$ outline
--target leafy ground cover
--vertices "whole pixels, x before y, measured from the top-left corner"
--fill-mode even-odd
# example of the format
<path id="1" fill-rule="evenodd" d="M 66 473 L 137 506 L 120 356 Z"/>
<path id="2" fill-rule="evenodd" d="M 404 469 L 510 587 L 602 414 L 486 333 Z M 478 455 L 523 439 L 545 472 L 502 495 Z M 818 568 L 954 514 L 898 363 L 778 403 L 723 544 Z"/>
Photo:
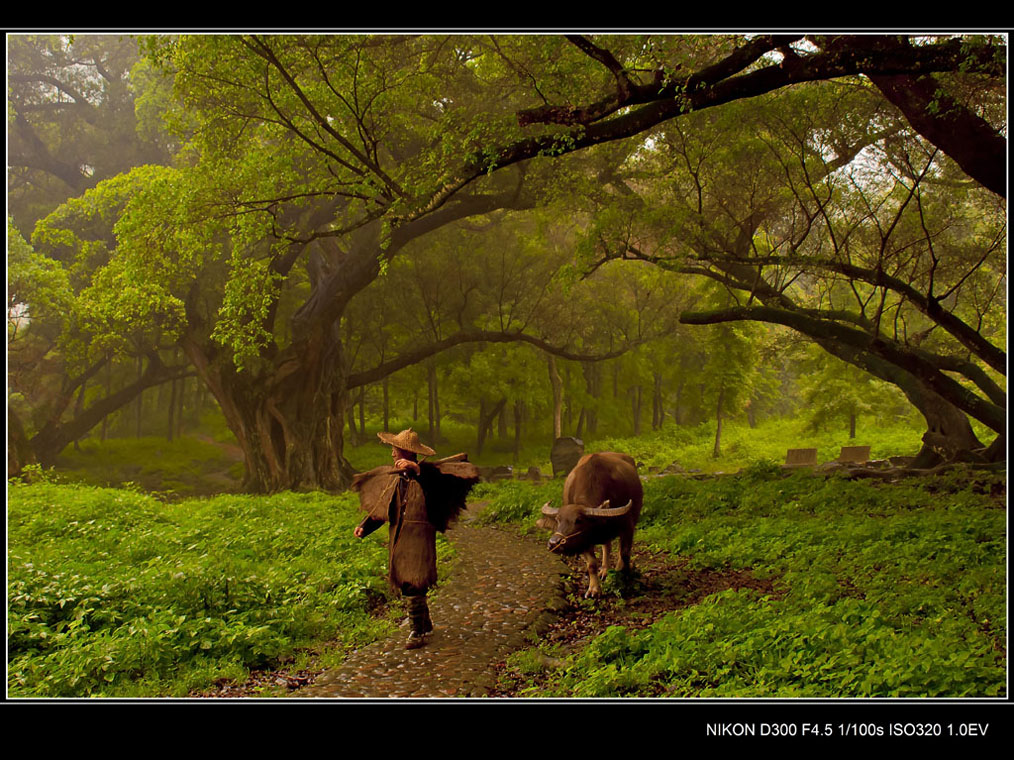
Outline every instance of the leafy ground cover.
<path id="1" fill-rule="evenodd" d="M 8 692 L 10 697 L 107 696 L 182 696 L 225 679 L 244 680 L 250 669 L 281 661 L 318 656 L 340 661 L 343 648 L 392 633 L 396 623 L 384 610 L 388 595 L 385 578 L 386 530 L 361 541 L 350 532 L 360 518 L 353 496 L 285 493 L 260 497 L 232 495 L 167 503 L 137 491 L 41 482 L 25 485 L 12 482 L 8 490 Z M 441 540 L 437 550 L 447 556 L 451 546 Z"/>
<path id="2" fill-rule="evenodd" d="M 611 571 L 604 599 L 582 600 L 576 583 L 564 619 L 539 643 L 512 656 L 501 671 L 501 695 L 537 697 L 847 697 L 1004 696 L 1006 672 L 1005 484 L 1003 476 L 952 475 L 930 479 L 909 479 L 896 484 L 782 473 L 770 465 L 758 465 L 737 476 L 696 480 L 678 476 L 648 480 L 635 557 L 639 569 L 630 581 Z M 492 493 L 487 519 L 532 528 L 548 488 L 513 482 Z"/>
<path id="3" fill-rule="evenodd" d="M 163 437 L 153 436 L 138 438 L 112 439 L 102 442 L 92 439 L 82 442 L 77 450 L 69 446 L 59 457 L 55 469 L 61 481 L 108 487 L 135 486 L 144 491 L 158 493 L 170 498 L 181 498 L 239 490 L 243 475 L 242 453 L 226 435 L 221 442 L 209 435 L 179 437 L 170 442 Z"/>
<path id="4" fill-rule="evenodd" d="M 724 458 L 713 460 L 708 428 L 670 428 L 639 438 L 590 441 L 587 450 L 627 450 L 643 463 L 643 471 L 677 462 L 689 470 L 731 470 L 749 464 L 739 476 L 648 478 L 632 579 L 610 573 L 602 599 L 586 601 L 576 561 L 568 610 L 546 636 L 501 665 L 500 694 L 506 696 L 1003 696 L 1006 664 L 1005 475 L 953 474 L 894 483 L 783 473 L 777 465 L 788 446 L 817 446 L 821 460 L 832 459 L 848 438 L 809 433 L 790 421 L 727 429 Z M 8 490 L 8 687 L 10 696 L 178 696 L 228 688 L 238 694 L 271 693 L 269 673 L 282 665 L 288 675 L 339 663 L 345 648 L 394 633 L 399 611 L 391 609 L 384 575 L 386 531 L 361 542 L 350 534 L 359 517 L 353 496 L 284 493 L 258 497 L 226 494 L 204 499 L 183 498 L 187 485 L 169 494 L 164 482 L 202 483 L 203 469 L 236 464 L 223 454 L 223 443 L 145 441 L 82 448 L 80 469 L 58 471 L 79 483 L 53 483 L 53 473 L 32 473 L 31 484 L 12 482 Z M 511 481 L 479 485 L 473 495 L 489 503 L 480 520 L 532 533 L 543 502 L 559 504 L 563 484 Z M 880 430 L 873 457 L 915 452 L 919 435 L 902 427 Z M 134 487 L 112 489 L 84 483 L 115 481 L 137 465 L 150 467 L 157 498 Z M 388 460 L 385 447 L 372 443 L 349 450 L 359 470 Z M 465 434 L 444 441 L 440 454 L 469 449 Z M 503 463 L 494 445 L 483 463 Z M 437 550 L 446 558 L 452 548 L 441 536 Z M 546 453 L 530 443 L 531 462 Z"/>

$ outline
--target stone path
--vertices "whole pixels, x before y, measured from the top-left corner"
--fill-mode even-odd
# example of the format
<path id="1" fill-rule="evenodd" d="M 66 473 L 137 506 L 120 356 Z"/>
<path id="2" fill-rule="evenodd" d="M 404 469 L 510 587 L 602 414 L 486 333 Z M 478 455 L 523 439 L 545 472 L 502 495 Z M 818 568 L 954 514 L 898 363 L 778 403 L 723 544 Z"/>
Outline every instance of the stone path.
<path id="1" fill-rule="evenodd" d="M 448 579 L 429 594 L 429 607 L 435 629 L 425 647 L 415 650 L 403 649 L 408 631 L 402 630 L 394 637 L 354 651 L 340 667 L 317 676 L 315 682 L 289 695 L 302 698 L 479 697 L 487 695 L 493 683 L 493 665 L 529 642 L 529 635 L 545 630 L 563 604 L 561 576 L 569 570 L 563 561 L 547 551 L 543 540 L 525 538 L 493 527 L 474 525 L 474 520 L 483 505 L 473 503 L 446 535 L 458 552 Z"/>

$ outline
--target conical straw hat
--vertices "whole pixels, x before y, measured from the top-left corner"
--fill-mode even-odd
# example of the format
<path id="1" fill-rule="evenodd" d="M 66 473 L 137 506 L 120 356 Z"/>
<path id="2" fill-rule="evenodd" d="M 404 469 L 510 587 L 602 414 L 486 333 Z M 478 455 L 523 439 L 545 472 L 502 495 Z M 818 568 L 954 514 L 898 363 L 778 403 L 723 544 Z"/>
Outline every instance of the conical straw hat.
<path id="1" fill-rule="evenodd" d="M 418 433 L 409 428 L 396 435 L 385 432 L 378 432 L 378 438 L 384 443 L 396 447 L 400 449 L 418 454 L 429 456 L 433 455 L 437 452 L 420 442 Z"/>

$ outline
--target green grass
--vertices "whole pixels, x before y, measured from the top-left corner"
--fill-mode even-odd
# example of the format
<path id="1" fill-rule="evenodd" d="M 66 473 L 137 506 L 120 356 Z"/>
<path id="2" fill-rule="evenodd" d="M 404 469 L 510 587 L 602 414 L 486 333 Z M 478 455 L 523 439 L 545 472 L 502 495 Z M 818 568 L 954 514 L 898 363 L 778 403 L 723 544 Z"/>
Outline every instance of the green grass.
<path id="1" fill-rule="evenodd" d="M 746 467 L 740 475 L 701 480 L 673 477 L 648 479 L 637 543 L 679 560 L 692 570 L 744 570 L 774 583 L 775 594 L 728 590 L 691 607 L 674 609 L 641 631 L 610 627 L 567 660 L 546 686 L 538 686 L 548 652 L 522 650 L 513 659 L 534 696 L 1004 696 L 1006 623 L 1005 508 L 989 491 L 1004 491 L 1006 476 L 954 474 L 893 484 L 784 474 L 777 465 L 790 447 L 816 446 L 821 462 L 836 458 L 839 446 L 870 444 L 873 458 L 916 453 L 920 431 L 900 425 L 879 428 L 876 439 L 806 431 L 802 423 L 774 420 L 756 427 L 727 425 L 721 459 L 712 459 L 713 426 L 674 427 L 633 439 L 586 440 L 586 451 L 625 450 L 643 463 L 642 473 L 677 462 L 687 470 L 732 471 Z M 11 483 L 8 490 L 8 687 L 10 696 L 180 696 L 282 661 L 340 663 L 345 647 L 394 633 L 396 609 L 378 617 L 370 611 L 390 599 L 386 581 L 386 530 L 360 541 L 350 534 L 360 517 L 354 496 L 316 493 L 182 498 L 229 462 L 220 447 L 191 438 L 173 442 L 155 438 L 82 445 L 81 453 L 68 450 L 57 473 L 80 482 L 59 484 L 36 470 L 31 485 Z M 539 485 L 517 480 L 479 485 L 473 495 L 490 503 L 481 520 L 534 531 L 542 502 L 560 503 L 562 480 Z M 373 441 L 345 452 L 359 470 L 390 461 L 387 448 Z M 470 428 L 447 424 L 439 456 L 472 449 Z M 528 441 L 517 467 L 549 470 L 548 442 Z M 478 464 L 509 463 L 510 441 L 493 441 Z M 452 547 L 440 536 L 437 554 L 446 561 Z M 137 482 L 133 488 L 99 488 L 99 484 Z M 143 487 L 171 495 L 172 500 L 143 494 Z"/>
<path id="2" fill-rule="evenodd" d="M 713 456 L 715 425 L 710 423 L 691 428 L 672 425 L 637 438 L 598 439 L 585 449 L 589 451 L 617 450 L 628 453 L 647 468 L 663 468 L 675 462 L 687 470 L 699 470 L 706 473 L 733 472 L 761 461 L 784 463 L 788 448 L 816 448 L 819 463 L 837 460 L 842 447 L 869 445 L 871 459 L 883 459 L 893 456 L 914 456 L 921 447 L 921 431 L 908 425 L 897 423 L 886 424 L 855 439 L 849 439 L 847 431 L 812 431 L 800 420 L 786 418 L 769 420 L 753 428 L 744 422 L 727 423 L 723 427 L 721 455 L 718 459 Z"/>
<path id="3" fill-rule="evenodd" d="M 243 678 L 249 668 L 267 665 L 331 641 L 340 647 L 372 640 L 395 630 L 391 619 L 370 616 L 371 606 L 386 599 L 386 529 L 360 541 L 350 533 L 361 517 L 353 496 L 284 493 L 266 497 L 232 495 L 167 503 L 136 491 L 38 482 L 8 488 L 8 687 L 10 696 L 182 696 L 192 689 L 208 688 L 218 678 Z"/>
<path id="4" fill-rule="evenodd" d="M 849 439 L 847 430 L 809 430 L 804 419 L 785 418 L 766 420 L 753 429 L 744 420 L 724 423 L 720 458 L 713 457 L 715 422 L 689 427 L 667 423 L 660 431 L 649 431 L 638 437 L 584 437 L 586 453 L 615 450 L 629 453 L 644 466 L 642 470 L 664 468 L 676 461 L 683 469 L 707 472 L 732 472 L 760 461 L 784 462 L 788 448 L 817 448 L 819 463 L 837 459 L 843 446 L 870 445 L 873 460 L 894 456 L 913 456 L 920 450 L 922 430 L 917 426 L 895 421 L 867 425 L 859 429 L 856 439 Z M 436 448 L 439 456 L 468 451 L 472 462 L 482 465 L 513 464 L 513 439 L 493 439 L 487 443 L 482 456 L 475 457 L 474 427 L 447 423 L 441 428 L 444 439 Z M 374 428 L 369 428 L 368 441 L 360 446 L 346 445 L 346 456 L 358 471 L 379 465 L 389 463 L 389 449 L 379 444 Z M 551 439 L 526 438 L 515 467 L 515 473 L 525 473 L 529 467 L 538 467 L 545 476 L 553 473 L 550 459 Z M 390 424 L 393 431 L 411 426 L 410 420 Z M 417 426 L 420 433 L 425 437 L 425 427 Z"/>
<path id="5" fill-rule="evenodd" d="M 55 470 L 62 482 L 76 482 L 88 485 L 115 487 L 131 484 L 149 492 L 157 492 L 174 498 L 210 494 L 227 490 L 238 490 L 244 471 L 243 462 L 230 457 L 224 447 L 208 439 L 186 436 L 170 441 L 161 437 L 110 439 L 104 442 L 92 439 L 81 442 L 79 450 L 67 446 L 58 459 Z"/>
<path id="6" fill-rule="evenodd" d="M 1005 476 L 986 475 L 909 479 L 896 485 L 794 474 L 785 478 L 770 466 L 759 465 L 737 476 L 699 481 L 676 476 L 649 480 L 637 541 L 655 551 L 688 560 L 692 569 L 740 569 L 773 581 L 776 592 L 765 596 L 751 590 L 725 591 L 692 606 L 671 611 L 641 631 L 613 625 L 567 659 L 564 667 L 545 685 L 531 685 L 525 696 L 580 697 L 656 696 L 677 697 L 994 697 L 1006 695 L 1006 509 L 990 492 L 1005 484 Z M 504 501 L 517 499 L 504 488 Z"/>
<path id="7" fill-rule="evenodd" d="M 723 431 L 722 457 L 713 458 L 714 422 L 688 428 L 669 423 L 660 431 L 650 431 L 637 438 L 585 437 L 585 452 L 615 450 L 628 452 L 643 465 L 642 471 L 663 468 L 675 462 L 688 471 L 733 472 L 758 461 L 784 462 L 787 448 L 816 447 L 820 462 L 836 459 L 842 446 L 870 444 L 872 458 L 917 454 L 921 444 L 921 429 L 895 422 L 878 425 L 875 435 L 861 433 L 854 441 L 843 431 L 809 431 L 804 421 L 792 419 L 770 419 L 753 428 L 740 421 L 727 422 Z M 238 489 L 243 476 L 243 463 L 230 457 L 224 447 L 237 444 L 220 421 L 207 414 L 208 435 L 182 437 L 170 442 L 158 436 L 153 437 L 82 441 L 79 451 L 69 446 L 59 457 L 55 470 L 62 481 L 114 487 L 131 483 L 146 491 L 182 498 Z M 481 456 L 476 456 L 474 427 L 448 419 L 442 424 L 442 440 L 435 446 L 438 457 L 467 451 L 472 462 L 482 466 L 513 465 L 513 438 L 488 440 Z M 343 453 L 358 472 L 390 462 L 389 448 L 378 442 L 375 427 L 369 427 L 366 441 L 358 446 L 348 442 Z M 514 471 L 520 475 L 535 466 L 545 475 L 552 474 L 550 438 L 536 436 L 525 439 Z M 393 420 L 390 428 L 397 431 L 413 425 L 412 420 Z M 425 438 L 425 421 L 415 426 Z"/>

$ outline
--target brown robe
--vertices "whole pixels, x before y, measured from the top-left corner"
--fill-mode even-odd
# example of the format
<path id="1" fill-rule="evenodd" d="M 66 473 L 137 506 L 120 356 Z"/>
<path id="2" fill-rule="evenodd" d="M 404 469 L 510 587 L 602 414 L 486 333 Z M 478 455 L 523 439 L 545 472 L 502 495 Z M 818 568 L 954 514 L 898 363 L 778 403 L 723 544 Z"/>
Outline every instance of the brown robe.
<path id="1" fill-rule="evenodd" d="M 392 587 L 406 593 L 422 593 L 435 584 L 437 579 L 435 536 L 438 530 L 443 531 L 464 507 L 468 492 L 479 479 L 478 468 L 464 460 L 438 463 L 421 462 L 419 476 L 411 472 L 395 470 L 393 466 L 381 466 L 355 476 L 351 488 L 359 493 L 361 508 L 368 513 L 361 525 L 365 537 L 385 522 L 389 522 L 389 580 Z"/>

